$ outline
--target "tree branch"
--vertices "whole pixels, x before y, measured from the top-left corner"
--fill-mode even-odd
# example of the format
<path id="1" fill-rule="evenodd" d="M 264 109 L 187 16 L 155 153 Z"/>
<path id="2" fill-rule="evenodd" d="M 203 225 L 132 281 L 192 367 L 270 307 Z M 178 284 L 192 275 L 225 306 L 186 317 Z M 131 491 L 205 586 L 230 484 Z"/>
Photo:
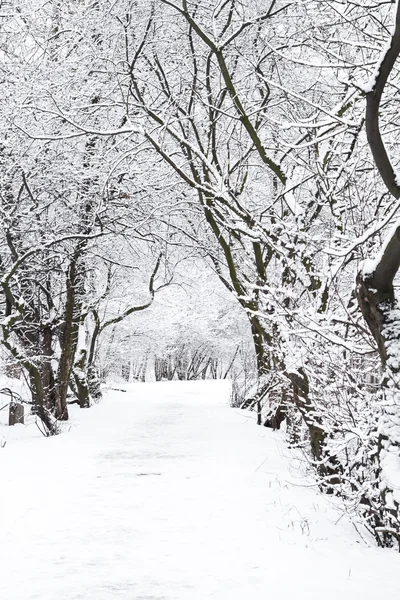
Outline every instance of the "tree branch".
<path id="1" fill-rule="evenodd" d="M 161 252 L 158 258 L 154 269 L 150 278 L 149 285 L 150 299 L 147 303 L 143 305 L 135 306 L 131 307 L 118 316 L 105 322 L 100 328 L 99 333 L 101 333 L 105 328 L 120 322 L 133 313 L 141 311 L 147 309 L 152 303 L 154 299 L 155 294 L 154 285 L 154 281 L 160 266 L 161 260 L 163 255 Z"/>
<path id="2" fill-rule="evenodd" d="M 391 44 L 382 59 L 377 71 L 374 84 L 371 90 L 366 95 L 366 127 L 367 137 L 377 168 L 388 190 L 396 199 L 400 198 L 400 188 L 394 170 L 382 139 L 379 124 L 379 112 L 382 95 L 386 84 L 400 52 L 400 3 L 397 7 L 395 25 L 395 29 L 392 36 Z"/>

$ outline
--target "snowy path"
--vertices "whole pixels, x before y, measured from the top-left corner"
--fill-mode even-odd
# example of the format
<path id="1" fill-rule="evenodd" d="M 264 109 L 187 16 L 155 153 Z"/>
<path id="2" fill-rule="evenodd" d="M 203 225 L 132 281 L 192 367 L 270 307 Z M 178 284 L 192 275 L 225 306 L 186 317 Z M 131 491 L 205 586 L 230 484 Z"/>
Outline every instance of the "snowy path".
<path id="1" fill-rule="evenodd" d="M 75 412 L 76 423 L 69 433 L 51 439 L 37 438 L 33 428 L 15 427 L 4 449 L 0 449 L 0 597 L 9 600 L 208 600 L 258 600 L 273 599 L 375 600 L 382 594 L 393 599 L 400 597 L 400 555 L 365 545 L 344 518 L 336 525 L 339 515 L 331 500 L 304 486 L 277 434 L 255 426 L 247 414 L 226 407 L 227 389 L 223 381 L 194 383 L 140 384 L 129 386 L 129 393 L 116 393 L 88 411 Z"/>

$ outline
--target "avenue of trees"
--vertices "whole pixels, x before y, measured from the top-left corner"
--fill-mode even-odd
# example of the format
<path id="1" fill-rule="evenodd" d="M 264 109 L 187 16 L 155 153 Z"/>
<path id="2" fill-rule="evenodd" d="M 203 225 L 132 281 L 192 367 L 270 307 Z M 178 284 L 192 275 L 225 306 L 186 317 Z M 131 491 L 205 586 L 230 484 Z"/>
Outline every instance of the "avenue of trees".
<path id="1" fill-rule="evenodd" d="M 0 2 L 2 117 L 0 123 L 0 202 L 1 340 L 8 363 L 22 369 L 31 390 L 33 409 L 48 434 L 57 433 L 59 420 L 67 420 L 70 397 L 84 408 L 100 398 L 100 379 L 110 371 L 110 356 L 104 348 L 132 346 L 135 317 L 142 335 L 132 363 L 116 352 L 113 360 L 125 365 L 121 375 L 144 379 L 150 354 L 157 378 L 233 377 L 236 404 L 256 412 L 259 425 L 278 429 L 285 423 L 288 442 L 303 449 L 322 490 L 342 497 L 348 510 L 360 515 L 381 546 L 400 545 L 400 312 L 396 295 L 400 259 L 399 100 L 400 4 L 375 0 L 117 0 L 19 1 Z M 209 313 L 220 326 L 217 334 L 205 323 L 179 327 L 179 308 L 174 303 L 201 263 L 232 301 Z M 204 281 L 203 301 L 215 302 Z"/>

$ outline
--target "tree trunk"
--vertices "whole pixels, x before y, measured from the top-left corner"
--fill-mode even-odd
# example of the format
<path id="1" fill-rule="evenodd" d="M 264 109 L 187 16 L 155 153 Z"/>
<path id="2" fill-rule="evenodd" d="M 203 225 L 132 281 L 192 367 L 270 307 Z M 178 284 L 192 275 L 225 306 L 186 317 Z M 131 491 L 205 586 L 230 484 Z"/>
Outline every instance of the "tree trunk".
<path id="1" fill-rule="evenodd" d="M 257 377 L 257 383 L 255 393 L 245 399 L 241 405 L 242 409 L 252 409 L 257 407 L 259 425 L 262 422 L 261 417 L 262 406 L 272 387 L 271 381 L 274 377 L 275 372 L 275 368 L 272 352 L 272 337 L 266 331 L 260 321 L 259 317 L 254 315 L 250 314 L 249 319 L 250 320 L 253 343 L 256 357 Z"/>
<path id="2" fill-rule="evenodd" d="M 293 400 L 299 411 L 308 429 L 311 453 L 317 472 L 322 479 L 321 486 L 325 492 L 330 493 L 334 491 L 332 486 L 337 485 L 340 481 L 340 467 L 336 460 L 328 456 L 326 448 L 327 434 L 321 423 L 321 419 L 315 411 L 314 406 L 310 400 L 310 394 L 308 378 L 302 367 L 296 372 L 286 374 L 292 383 L 293 395 Z"/>
<path id="3" fill-rule="evenodd" d="M 357 277 L 357 296 L 361 311 L 376 342 L 384 371 L 384 377 L 382 383 L 382 415 L 380 419 L 378 431 L 377 472 L 376 476 L 381 502 L 377 518 L 375 510 L 374 518 L 377 525 L 383 525 L 376 528 L 378 540 L 383 534 L 383 543 L 388 546 L 393 536 L 400 545 L 400 393 L 400 307 L 395 298 L 393 281 L 400 268 L 400 227 L 397 227 L 385 244 L 373 268 L 368 272 L 360 272 Z M 366 94 L 366 133 L 375 164 L 388 191 L 396 199 L 400 199 L 400 188 L 398 174 L 394 168 L 381 134 L 380 127 L 381 100 L 387 83 L 400 53 L 400 6 L 398 2 L 396 9 L 394 30 L 377 67 L 372 87 Z"/>
<path id="4" fill-rule="evenodd" d="M 272 415 L 267 418 L 264 422 L 264 426 L 271 429 L 275 430 L 279 430 L 282 424 L 287 417 L 285 407 L 287 400 L 286 396 L 286 392 L 284 390 L 282 398 L 282 402 L 279 403 L 276 409 Z"/>
<path id="5" fill-rule="evenodd" d="M 381 261 L 373 274 L 366 276 L 359 273 L 357 279 L 357 293 L 359 305 L 362 313 L 376 342 L 384 371 L 382 385 L 382 415 L 380 419 L 378 432 L 378 452 L 377 479 L 381 482 L 379 486 L 382 503 L 378 510 L 379 516 L 376 520 L 378 536 L 384 546 L 391 545 L 391 541 L 394 537 L 400 545 L 400 494 L 398 490 L 400 479 L 400 471 L 398 466 L 393 470 L 392 465 L 398 465 L 400 457 L 400 344 L 400 307 L 395 298 L 393 283 L 387 278 L 384 283 L 380 279 L 381 262 L 388 260 L 387 248 L 391 243 L 392 249 L 397 246 L 396 251 L 400 253 L 400 227 L 394 234 L 382 256 Z M 398 256 L 393 258 L 397 262 Z"/>
<path id="6" fill-rule="evenodd" d="M 49 436 L 58 434 L 57 427 L 54 419 L 51 413 L 47 408 L 45 404 L 45 397 L 43 388 L 43 384 L 40 373 L 36 367 L 28 367 L 29 379 L 33 405 L 32 409 L 32 413 L 38 416 L 42 422 L 45 429 L 44 433 Z"/>
<path id="7" fill-rule="evenodd" d="M 79 330 L 81 323 L 81 295 L 84 275 L 82 271 L 82 267 L 79 263 L 83 249 L 82 243 L 78 245 L 71 260 L 68 271 L 66 284 L 67 292 L 66 298 L 64 323 L 60 338 L 61 354 L 57 378 L 57 403 L 55 411 L 56 418 L 60 420 L 68 420 L 67 395 L 74 364 L 75 355 L 78 346 Z"/>
<path id="8" fill-rule="evenodd" d="M 13 426 L 18 423 L 24 424 L 24 407 L 22 404 L 14 402 L 10 402 L 9 409 L 9 426 Z"/>
<path id="9" fill-rule="evenodd" d="M 50 326 L 45 326 L 43 330 L 42 340 L 43 354 L 43 358 L 41 366 L 41 371 L 45 405 L 48 410 L 55 414 L 58 402 L 57 397 L 57 390 L 55 386 L 55 378 L 52 364 L 53 348 L 53 332 Z"/>

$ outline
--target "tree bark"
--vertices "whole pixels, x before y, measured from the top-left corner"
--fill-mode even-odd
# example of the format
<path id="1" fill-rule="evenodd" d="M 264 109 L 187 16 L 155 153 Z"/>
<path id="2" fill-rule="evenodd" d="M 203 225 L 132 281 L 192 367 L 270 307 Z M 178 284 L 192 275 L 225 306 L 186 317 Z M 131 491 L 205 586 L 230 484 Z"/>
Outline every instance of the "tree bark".
<path id="1" fill-rule="evenodd" d="M 9 426 L 13 426 L 18 423 L 23 424 L 24 424 L 24 407 L 22 404 L 14 402 L 10 402 L 9 409 Z"/>

